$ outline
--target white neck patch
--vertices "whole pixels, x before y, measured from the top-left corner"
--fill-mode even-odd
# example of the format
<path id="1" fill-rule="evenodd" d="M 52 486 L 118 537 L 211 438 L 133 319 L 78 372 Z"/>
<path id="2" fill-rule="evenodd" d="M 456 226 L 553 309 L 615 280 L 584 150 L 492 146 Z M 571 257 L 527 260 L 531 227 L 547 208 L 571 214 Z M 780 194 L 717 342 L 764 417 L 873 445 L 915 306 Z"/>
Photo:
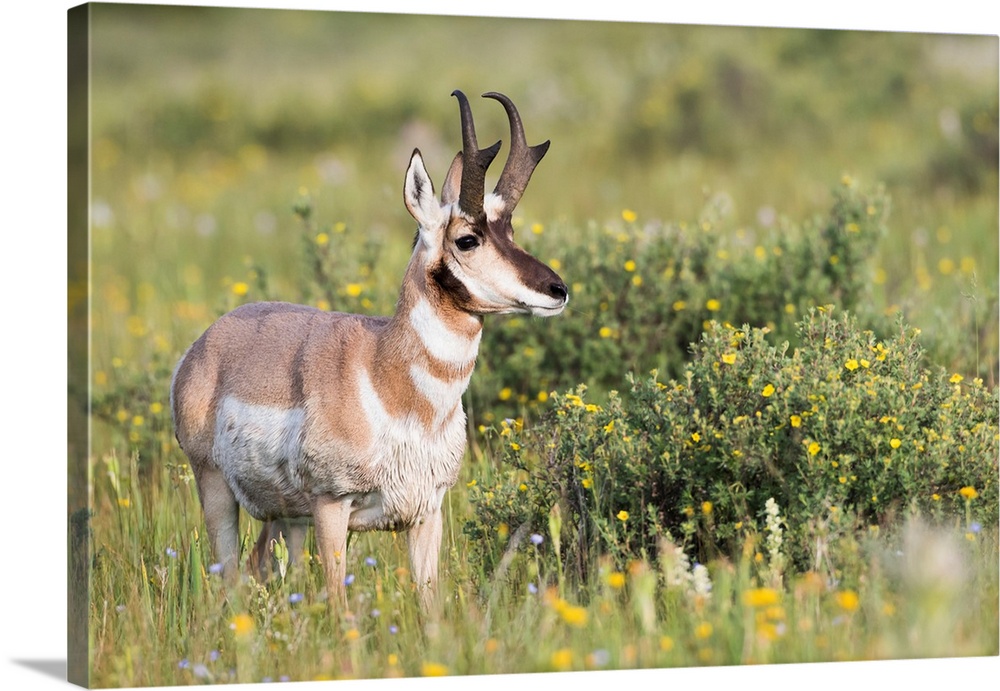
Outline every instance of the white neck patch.
<path id="1" fill-rule="evenodd" d="M 481 329 L 471 338 L 453 331 L 440 319 L 426 298 L 420 298 L 409 313 L 410 323 L 419 336 L 424 346 L 434 358 L 443 362 L 456 365 L 464 365 L 476 359 L 481 336 Z"/>

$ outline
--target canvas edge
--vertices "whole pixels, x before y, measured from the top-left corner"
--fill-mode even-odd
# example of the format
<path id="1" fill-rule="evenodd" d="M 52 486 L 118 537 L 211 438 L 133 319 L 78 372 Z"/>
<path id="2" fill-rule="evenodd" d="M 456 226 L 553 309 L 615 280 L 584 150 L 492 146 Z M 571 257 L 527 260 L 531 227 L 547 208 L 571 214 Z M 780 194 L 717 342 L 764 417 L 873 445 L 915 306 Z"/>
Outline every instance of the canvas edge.
<path id="1" fill-rule="evenodd" d="M 88 483 L 89 426 L 89 354 L 90 271 L 89 256 L 90 52 L 90 5 L 84 4 L 67 9 L 67 282 L 68 290 L 67 393 L 68 531 L 67 616 L 67 682 L 89 688 L 90 666 L 88 623 L 90 571 L 90 513 Z"/>

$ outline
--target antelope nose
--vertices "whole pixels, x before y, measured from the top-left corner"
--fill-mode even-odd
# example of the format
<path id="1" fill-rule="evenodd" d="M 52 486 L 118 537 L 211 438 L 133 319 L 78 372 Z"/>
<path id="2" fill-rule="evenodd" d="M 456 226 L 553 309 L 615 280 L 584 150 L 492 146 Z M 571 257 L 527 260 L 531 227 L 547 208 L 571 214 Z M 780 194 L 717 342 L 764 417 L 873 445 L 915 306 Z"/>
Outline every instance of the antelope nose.
<path id="1" fill-rule="evenodd" d="M 549 285 L 549 293 L 554 297 L 565 301 L 568 296 L 567 286 L 561 282 L 554 282 Z"/>

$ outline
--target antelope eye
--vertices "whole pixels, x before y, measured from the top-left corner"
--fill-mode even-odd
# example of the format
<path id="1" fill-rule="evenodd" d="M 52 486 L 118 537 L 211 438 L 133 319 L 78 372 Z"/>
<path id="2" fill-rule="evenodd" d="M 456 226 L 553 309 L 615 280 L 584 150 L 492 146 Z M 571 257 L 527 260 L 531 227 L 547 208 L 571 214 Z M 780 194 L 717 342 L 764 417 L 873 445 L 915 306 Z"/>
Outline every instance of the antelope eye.
<path id="1" fill-rule="evenodd" d="M 458 249 L 464 252 L 476 248 L 480 243 L 478 238 L 474 235 L 466 235 L 458 238 L 456 241 L 456 245 Z"/>

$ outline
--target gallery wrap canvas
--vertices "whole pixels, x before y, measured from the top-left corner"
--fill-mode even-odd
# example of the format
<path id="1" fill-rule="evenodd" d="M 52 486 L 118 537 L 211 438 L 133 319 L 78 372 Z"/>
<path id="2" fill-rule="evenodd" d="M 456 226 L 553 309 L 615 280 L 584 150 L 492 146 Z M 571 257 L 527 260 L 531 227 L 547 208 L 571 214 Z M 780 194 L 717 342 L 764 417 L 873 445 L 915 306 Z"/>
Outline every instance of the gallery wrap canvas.
<path id="1" fill-rule="evenodd" d="M 68 10 L 69 331 L 68 678 L 77 685 L 102 688 L 451 677 L 545 684 L 572 678 L 554 674 L 656 671 L 659 684 L 699 668 L 998 656 L 998 43 L 997 36 L 248 8 L 91 3 Z M 311 525 L 331 504 L 346 507 L 344 544 Z M 414 540 L 430 516 L 440 515 L 439 538 Z M 431 507 L 408 513 L 392 503 L 400 492 Z M 395 325 L 410 335 L 389 348 L 381 335 Z M 237 524 L 217 508 L 240 505 Z"/>

